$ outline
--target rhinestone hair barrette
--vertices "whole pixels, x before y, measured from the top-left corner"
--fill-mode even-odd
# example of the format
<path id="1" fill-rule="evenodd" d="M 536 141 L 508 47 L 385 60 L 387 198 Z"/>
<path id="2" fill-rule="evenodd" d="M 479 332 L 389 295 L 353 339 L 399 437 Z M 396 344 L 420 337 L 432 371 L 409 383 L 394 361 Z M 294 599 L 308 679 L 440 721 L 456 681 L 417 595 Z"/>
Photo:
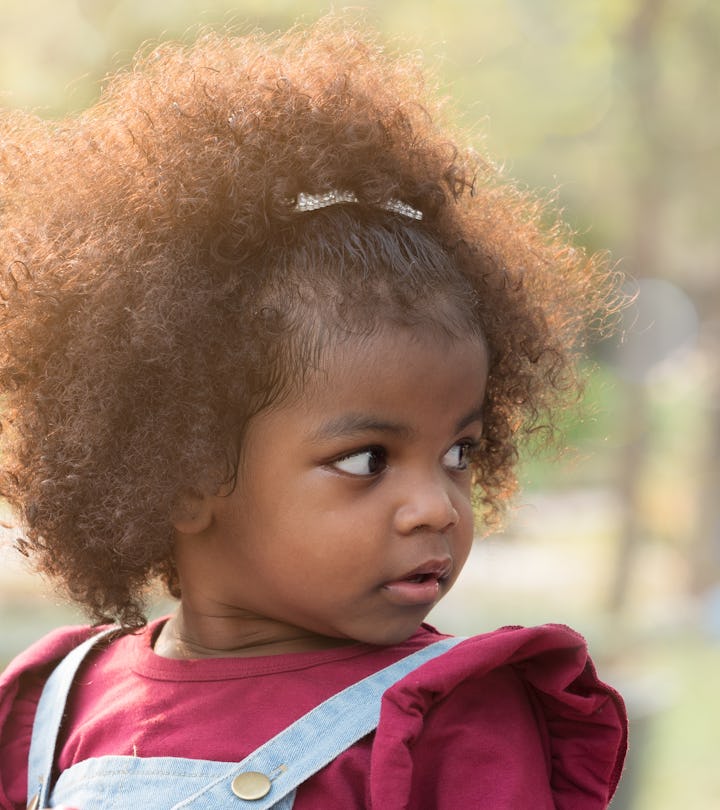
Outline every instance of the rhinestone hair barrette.
<path id="1" fill-rule="evenodd" d="M 355 192 L 332 190 L 321 194 L 308 194 L 301 191 L 297 196 L 293 210 L 297 212 L 303 212 L 316 210 L 337 204 L 352 203 L 360 203 Z M 396 199 L 391 199 L 385 202 L 377 204 L 378 208 L 402 215 L 412 219 L 419 220 L 423 219 L 423 213 L 408 204 Z"/>

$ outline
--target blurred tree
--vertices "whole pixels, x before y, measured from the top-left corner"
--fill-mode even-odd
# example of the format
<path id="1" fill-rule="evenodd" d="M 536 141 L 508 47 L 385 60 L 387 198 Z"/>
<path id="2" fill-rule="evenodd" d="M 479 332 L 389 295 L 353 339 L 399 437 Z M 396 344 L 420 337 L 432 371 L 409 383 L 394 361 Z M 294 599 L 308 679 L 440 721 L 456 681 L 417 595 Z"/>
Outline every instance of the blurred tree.
<path id="1" fill-rule="evenodd" d="M 700 315 L 708 390 L 716 389 L 720 375 L 720 354 L 715 333 L 720 312 L 720 245 L 716 223 L 708 220 L 705 206 L 720 210 L 717 188 L 720 129 L 716 105 L 701 103 L 705 93 L 716 87 L 720 61 L 715 37 L 708 37 L 708 31 L 718 31 L 717 7 L 691 2 L 681 6 L 668 0 L 641 0 L 618 46 L 622 74 L 625 78 L 628 124 L 636 147 L 632 163 L 627 166 L 632 206 L 626 245 L 630 272 L 639 277 L 662 276 L 683 284 Z M 642 486 L 648 451 L 649 401 L 645 380 L 640 378 L 625 386 L 627 440 L 620 481 L 625 513 L 610 605 L 619 610 L 627 598 L 635 555 L 644 532 Z M 707 413 L 707 438 L 699 447 L 695 477 L 697 513 L 696 530 L 689 543 L 692 586 L 697 590 L 718 581 L 720 533 L 718 459 L 720 455 L 720 413 L 716 406 Z M 655 341 L 661 343 L 680 314 L 677 309 L 653 324 Z M 680 413 L 676 429 L 688 431 Z M 675 538 L 678 545 L 685 545 L 686 538 Z M 688 99 L 694 99 L 696 106 L 688 108 Z"/>
<path id="2" fill-rule="evenodd" d="M 629 115 L 634 117 L 634 128 L 643 146 L 643 161 L 632 174 L 634 185 L 630 254 L 634 273 L 655 277 L 659 267 L 659 239 L 663 195 L 659 181 L 655 110 L 658 102 L 657 55 L 652 45 L 658 27 L 664 0 L 640 0 L 636 14 L 631 20 L 625 38 L 624 58 L 627 65 Z M 620 475 L 618 480 L 622 506 L 622 520 L 616 566 L 610 599 L 610 608 L 617 611 L 625 605 L 635 559 L 642 532 L 640 488 L 648 445 L 649 402 L 644 380 L 641 376 L 625 385 L 625 417 L 622 423 L 626 438 Z"/>

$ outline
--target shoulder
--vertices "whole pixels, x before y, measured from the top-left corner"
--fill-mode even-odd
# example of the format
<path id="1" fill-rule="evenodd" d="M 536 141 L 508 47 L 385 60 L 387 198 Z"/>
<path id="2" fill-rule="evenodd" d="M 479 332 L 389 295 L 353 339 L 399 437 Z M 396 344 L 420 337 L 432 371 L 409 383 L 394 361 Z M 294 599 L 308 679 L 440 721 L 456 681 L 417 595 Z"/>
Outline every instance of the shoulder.
<path id="1" fill-rule="evenodd" d="M 32 726 L 38 701 L 47 676 L 65 655 L 96 632 L 95 628 L 84 626 L 73 626 L 57 629 L 33 644 L 13 660 L 0 676 L 0 807 L 4 809 L 25 805 L 25 778 Z"/>
<path id="2" fill-rule="evenodd" d="M 504 808 L 527 806 L 565 810 L 599 810 L 606 807 L 618 781 L 626 746 L 626 715 L 620 695 L 598 679 L 583 637 L 566 627 L 549 625 L 535 628 L 508 628 L 469 638 L 399 681 L 385 695 L 373 752 L 375 788 L 381 791 L 385 776 L 407 774 L 406 793 L 439 808 L 461 806 Z"/>

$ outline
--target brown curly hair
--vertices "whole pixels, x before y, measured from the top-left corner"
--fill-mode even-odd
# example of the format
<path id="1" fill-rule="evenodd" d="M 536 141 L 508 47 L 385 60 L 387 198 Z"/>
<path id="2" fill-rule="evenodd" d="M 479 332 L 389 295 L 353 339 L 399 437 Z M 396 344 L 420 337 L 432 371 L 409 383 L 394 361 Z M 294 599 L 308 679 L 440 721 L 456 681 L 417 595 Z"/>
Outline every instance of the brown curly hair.
<path id="1" fill-rule="evenodd" d="M 0 340 L 3 440 L 0 492 L 19 514 L 26 533 L 19 546 L 96 618 L 115 617 L 128 628 L 142 626 L 145 588 L 159 576 L 175 591 L 171 516 L 183 492 L 215 490 L 235 476 L 244 428 L 253 414 L 301 386 L 303 375 L 341 332 L 367 334 L 387 323 L 439 330 L 454 337 L 482 335 L 491 358 L 483 444 L 473 463 L 487 519 L 496 517 L 515 486 L 514 467 L 521 433 L 551 423 L 558 406 L 578 388 L 574 361 L 588 328 L 611 310 L 616 280 L 606 264 L 572 247 L 565 226 L 547 219 L 545 206 L 503 179 L 490 163 L 453 142 L 440 105 L 427 90 L 416 58 L 391 56 L 355 24 L 332 17 L 281 36 L 205 33 L 190 48 L 170 43 L 137 58 L 131 69 L 110 80 L 99 103 L 80 116 L 52 124 L 21 113 L 5 113 L 0 128 L 0 264 L 3 272 Z M 299 192 L 318 193 L 333 189 L 353 191 L 360 201 L 300 214 L 291 205 Z M 423 212 L 422 222 L 383 209 L 379 204 L 398 198 Z"/>

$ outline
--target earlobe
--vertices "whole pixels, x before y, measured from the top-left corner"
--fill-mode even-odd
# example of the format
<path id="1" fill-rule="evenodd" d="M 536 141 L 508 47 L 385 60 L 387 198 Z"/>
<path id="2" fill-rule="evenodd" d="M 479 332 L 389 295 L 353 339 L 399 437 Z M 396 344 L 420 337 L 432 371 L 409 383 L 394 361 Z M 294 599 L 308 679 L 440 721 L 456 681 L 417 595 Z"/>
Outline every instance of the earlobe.
<path id="1" fill-rule="evenodd" d="M 180 496 L 171 516 L 171 521 L 176 531 L 182 534 L 189 535 L 200 534 L 210 527 L 213 519 L 212 497 L 194 490 Z"/>

